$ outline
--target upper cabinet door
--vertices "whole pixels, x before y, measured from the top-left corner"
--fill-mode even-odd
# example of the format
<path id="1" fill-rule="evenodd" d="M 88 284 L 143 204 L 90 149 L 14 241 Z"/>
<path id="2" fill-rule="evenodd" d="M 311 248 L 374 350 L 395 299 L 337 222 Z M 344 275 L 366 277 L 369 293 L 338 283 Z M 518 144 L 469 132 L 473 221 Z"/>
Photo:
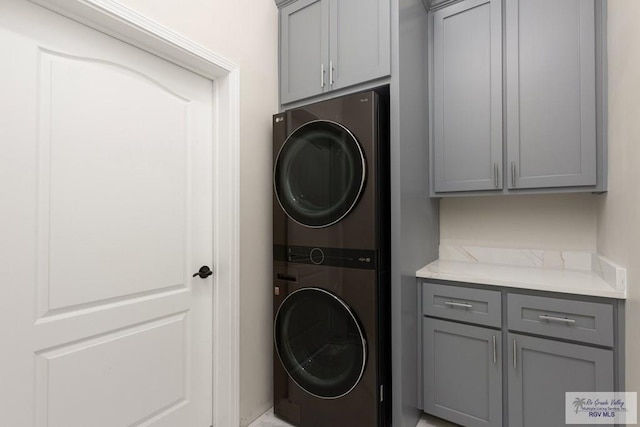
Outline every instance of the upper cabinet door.
<path id="1" fill-rule="evenodd" d="M 390 75 L 390 0 L 331 0 L 330 13 L 330 45 L 329 84 L 332 89 L 337 89 L 368 81 Z"/>
<path id="2" fill-rule="evenodd" d="M 280 14 L 281 24 L 280 67 L 281 79 L 280 83 L 281 103 L 285 104 L 292 101 L 321 94 L 328 85 L 329 63 L 329 0 L 300 0 L 281 9 Z"/>
<path id="3" fill-rule="evenodd" d="M 508 168 L 508 188 L 540 188 L 596 185 L 596 67 L 595 44 L 595 0 L 506 0 L 506 105 Z"/>
<path id="4" fill-rule="evenodd" d="M 466 0 L 434 13 L 433 55 L 434 75 L 433 113 L 434 181 L 434 192 L 447 192 L 502 189 L 502 25 L 500 0 Z"/>

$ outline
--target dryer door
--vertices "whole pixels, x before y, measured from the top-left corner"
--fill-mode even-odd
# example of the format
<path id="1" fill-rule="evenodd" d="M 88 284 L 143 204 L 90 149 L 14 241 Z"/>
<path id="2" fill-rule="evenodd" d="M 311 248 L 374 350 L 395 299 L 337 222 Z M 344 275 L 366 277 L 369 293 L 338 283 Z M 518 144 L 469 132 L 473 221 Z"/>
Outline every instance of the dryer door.
<path id="1" fill-rule="evenodd" d="M 283 144 L 276 160 L 274 174 L 274 187 L 276 196 L 282 208 L 290 218 L 302 225 L 314 228 L 327 227 L 339 221 L 354 208 L 364 187 L 366 173 L 364 155 L 359 143 L 351 132 L 343 126 L 335 122 L 319 120 L 306 123 L 294 131 Z"/>
<path id="2" fill-rule="evenodd" d="M 304 288 L 291 293 L 283 302 L 277 312 L 274 327 L 274 337 L 276 349 L 281 362 L 289 376 L 297 385 L 314 396 L 327 399 L 339 398 L 347 394 L 356 386 L 363 374 L 367 356 L 365 338 L 354 314 L 343 301 L 331 293 L 317 288 Z"/>

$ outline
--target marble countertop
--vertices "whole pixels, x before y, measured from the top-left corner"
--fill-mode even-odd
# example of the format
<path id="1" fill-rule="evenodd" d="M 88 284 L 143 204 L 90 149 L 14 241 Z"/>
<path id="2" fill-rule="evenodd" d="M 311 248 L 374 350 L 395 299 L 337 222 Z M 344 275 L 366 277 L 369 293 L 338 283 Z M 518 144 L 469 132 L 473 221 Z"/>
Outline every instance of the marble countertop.
<path id="1" fill-rule="evenodd" d="M 468 247 L 441 247 L 439 259 L 418 270 L 415 275 L 419 278 L 435 279 L 459 282 L 492 285 L 525 289 L 621 299 L 626 299 L 626 269 L 618 266 L 596 254 L 575 252 L 541 251 Z"/>

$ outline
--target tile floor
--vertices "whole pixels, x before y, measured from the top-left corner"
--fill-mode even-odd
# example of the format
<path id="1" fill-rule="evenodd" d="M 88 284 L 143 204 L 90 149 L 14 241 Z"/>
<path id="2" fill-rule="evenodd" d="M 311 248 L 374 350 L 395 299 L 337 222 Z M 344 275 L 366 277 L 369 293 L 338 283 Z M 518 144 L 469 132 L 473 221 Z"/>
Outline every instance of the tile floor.
<path id="1" fill-rule="evenodd" d="M 289 424 L 276 418 L 273 413 L 273 409 L 270 409 L 248 426 L 250 427 L 294 427 Z M 442 420 L 425 415 L 422 416 L 416 427 L 454 427 L 455 425 Z"/>

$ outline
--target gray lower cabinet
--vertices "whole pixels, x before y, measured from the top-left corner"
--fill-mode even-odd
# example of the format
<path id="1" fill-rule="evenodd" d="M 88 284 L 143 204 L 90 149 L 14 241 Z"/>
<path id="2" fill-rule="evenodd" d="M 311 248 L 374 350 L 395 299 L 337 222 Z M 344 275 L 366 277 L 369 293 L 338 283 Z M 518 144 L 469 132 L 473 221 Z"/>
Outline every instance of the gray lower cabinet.
<path id="1" fill-rule="evenodd" d="M 424 410 L 432 414 L 466 426 L 502 426 L 502 393 L 501 332 L 498 330 L 429 318 L 423 319 L 424 390 Z"/>
<path id="2" fill-rule="evenodd" d="M 388 76 L 391 68 L 390 55 L 390 5 L 388 0 L 299 0 L 288 4 L 280 9 L 280 91 L 281 103 L 285 104 L 383 77 Z"/>
<path id="3" fill-rule="evenodd" d="M 565 425 L 565 392 L 624 391 L 624 368 L 621 354 L 624 347 L 623 302 L 604 298 L 569 296 L 561 294 L 519 291 L 498 287 L 472 287 L 448 283 L 424 281 L 421 285 L 422 392 L 423 410 L 432 415 L 466 426 L 487 426 L 532 427 Z"/>
<path id="4" fill-rule="evenodd" d="M 510 348 L 507 367 L 508 385 L 508 426 L 513 427 L 565 426 L 565 391 L 575 392 L 614 391 L 613 351 L 611 350 L 510 333 L 507 344 Z"/>
<path id="5" fill-rule="evenodd" d="M 605 95 L 604 90 L 604 3 L 600 0 L 462 0 L 432 12 L 432 45 L 431 137 L 433 186 L 432 194 L 439 196 L 486 193 L 512 194 L 525 192 L 580 191 L 606 191 L 604 124 Z"/>

